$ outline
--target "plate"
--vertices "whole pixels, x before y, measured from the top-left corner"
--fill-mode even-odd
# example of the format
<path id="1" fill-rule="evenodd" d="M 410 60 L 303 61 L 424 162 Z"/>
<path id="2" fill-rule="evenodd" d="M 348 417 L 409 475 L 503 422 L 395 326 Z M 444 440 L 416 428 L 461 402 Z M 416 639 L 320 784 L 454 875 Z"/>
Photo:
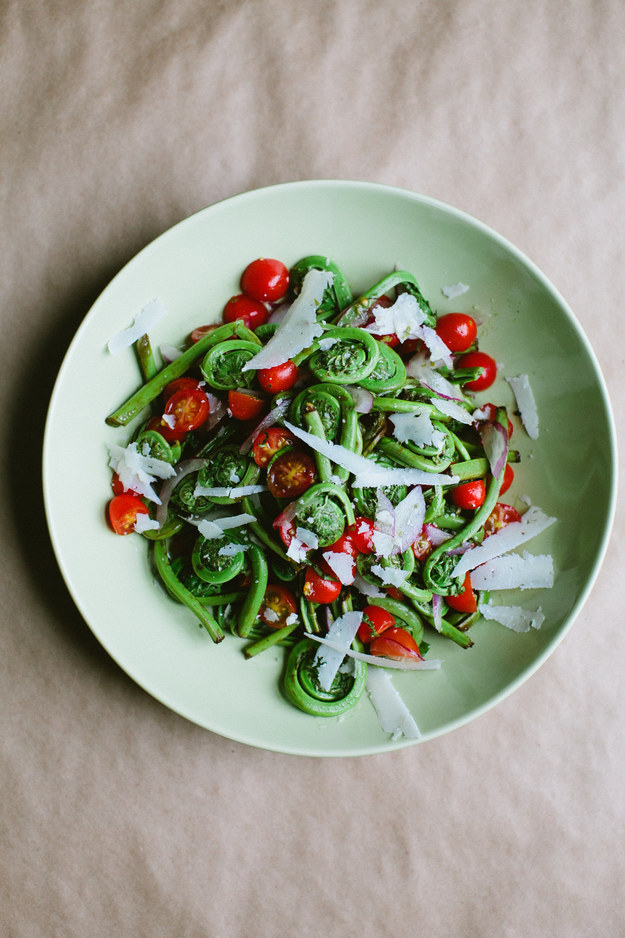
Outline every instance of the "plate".
<path id="1" fill-rule="evenodd" d="M 246 661 L 236 637 L 215 646 L 186 609 L 171 601 L 152 580 L 144 538 L 113 536 L 105 522 L 105 507 L 110 494 L 109 445 L 128 442 L 128 430 L 110 428 L 103 421 L 141 383 L 133 350 L 112 357 L 105 347 L 110 337 L 127 326 L 150 298 L 161 297 L 169 313 L 151 332 L 152 344 L 181 344 L 193 327 L 219 319 L 225 301 L 238 290 L 239 275 L 249 261 L 261 255 L 279 258 L 289 265 L 307 254 L 329 255 L 343 268 L 355 292 L 365 289 L 397 265 L 414 272 L 424 293 L 439 313 L 458 310 L 480 315 L 480 345 L 497 359 L 502 374 L 528 373 L 538 408 L 542 432 L 535 442 L 518 429 L 513 442 L 523 456 L 507 499 L 523 495 L 559 521 L 535 540 L 532 553 L 552 552 L 557 573 L 554 589 L 520 593 L 521 604 L 541 605 L 547 619 L 541 630 L 517 634 L 486 620 L 473 626 L 474 647 L 466 651 L 433 634 L 431 655 L 443 659 L 441 670 L 395 676 L 395 684 L 415 718 L 424 742 L 467 723 L 510 694 L 546 660 L 567 632 L 593 586 L 607 543 L 615 505 L 615 433 L 605 384 L 588 340 L 562 297 L 535 265 L 500 235 L 461 211 L 413 192 L 375 184 L 332 180 L 288 183 L 244 193 L 208 207 L 173 227 L 140 252 L 110 283 L 83 320 L 62 364 L 49 407 L 44 443 L 43 479 L 47 521 L 60 569 L 78 609 L 102 645 L 126 673 L 163 704 L 204 728 L 239 742 L 274 751 L 311 756 L 351 756 L 378 753 L 415 744 L 415 740 L 394 740 L 381 730 L 372 706 L 366 698 L 341 718 L 313 718 L 287 704 L 279 687 L 284 655 L 280 648 Z M 511 390 L 501 377 L 487 397 L 512 406 Z M 446 299 L 441 287 L 462 282 L 470 289 L 455 300 Z"/>

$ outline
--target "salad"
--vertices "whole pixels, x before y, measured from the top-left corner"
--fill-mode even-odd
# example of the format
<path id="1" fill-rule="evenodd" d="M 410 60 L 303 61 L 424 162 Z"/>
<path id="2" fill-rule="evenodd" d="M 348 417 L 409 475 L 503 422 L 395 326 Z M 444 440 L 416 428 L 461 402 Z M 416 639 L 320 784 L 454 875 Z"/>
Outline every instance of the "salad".
<path id="1" fill-rule="evenodd" d="M 276 646 L 284 649 L 283 692 L 301 711 L 318 716 L 338 716 L 368 695 L 387 733 L 418 737 L 419 730 L 392 683 L 395 671 L 437 669 L 442 662 L 428 657 L 428 637 L 436 633 L 465 650 L 474 644 L 475 622 L 488 617 L 518 631 L 541 627 L 542 610 L 492 604 L 494 590 L 548 588 L 554 582 L 552 557 L 515 552 L 555 521 L 534 506 L 500 500 L 513 483 L 518 454 L 511 442 L 514 429 L 507 408 L 493 402 L 476 404 L 473 394 L 491 389 L 497 375 L 496 361 L 479 347 L 477 319 L 463 311 L 436 315 L 411 272 L 395 269 L 355 298 L 341 267 L 325 256 L 307 256 L 289 268 L 278 259 L 258 258 L 244 268 L 238 293 L 226 302 L 220 324 L 197 326 L 180 349 L 160 346 L 161 364 L 150 342 L 150 329 L 166 311 L 158 299 L 146 304 L 129 328 L 110 339 L 109 350 L 115 354 L 134 346 L 144 383 L 107 420 L 109 426 L 135 429 L 110 451 L 113 495 L 108 504 L 109 524 L 118 535 L 139 534 L 149 543 L 152 565 L 170 598 L 185 605 L 216 644 L 231 635 L 244 640 L 241 651 L 249 660 Z M 509 377 L 522 432 L 538 436 L 538 417 L 527 375 Z M 468 289 L 459 285 L 446 291 L 450 297 Z"/>

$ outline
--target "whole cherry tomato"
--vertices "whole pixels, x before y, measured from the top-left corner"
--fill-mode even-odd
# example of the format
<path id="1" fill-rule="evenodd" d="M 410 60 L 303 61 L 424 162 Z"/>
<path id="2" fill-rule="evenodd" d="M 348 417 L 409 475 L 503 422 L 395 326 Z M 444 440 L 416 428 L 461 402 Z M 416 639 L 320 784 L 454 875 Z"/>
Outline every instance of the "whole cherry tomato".
<path id="1" fill-rule="evenodd" d="M 252 453 L 255 463 L 262 468 L 266 467 L 274 456 L 279 450 L 296 443 L 297 439 L 292 432 L 285 428 L 275 426 L 262 431 L 256 438 L 253 446 Z"/>
<path id="2" fill-rule="evenodd" d="M 396 659 L 408 658 L 417 659 L 421 659 L 418 646 L 412 635 L 405 629 L 397 627 L 392 627 L 385 630 L 383 634 L 373 639 L 369 646 L 369 653 L 376 656 L 381 656 Z"/>
<path id="3" fill-rule="evenodd" d="M 477 335 L 477 324 L 471 316 L 461 313 L 453 312 L 442 316 L 437 321 L 435 330 L 440 339 L 444 342 L 448 349 L 453 352 L 464 352 L 474 343 Z"/>
<path id="4" fill-rule="evenodd" d="M 108 514 L 111 525 L 115 533 L 119 535 L 126 535 L 132 532 L 139 514 L 149 514 L 148 508 L 139 496 L 129 491 L 117 495 L 108 503 Z"/>
<path id="5" fill-rule="evenodd" d="M 268 316 L 268 311 L 262 302 L 244 294 L 239 294 L 230 298 L 224 307 L 223 314 L 223 322 L 228 323 L 238 320 L 242 320 L 245 326 L 252 330 L 267 322 Z"/>
<path id="6" fill-rule="evenodd" d="M 454 487 L 451 492 L 451 499 L 459 508 L 468 510 L 478 508 L 484 501 L 486 493 L 486 487 L 482 478 L 465 482 Z"/>
<path id="7" fill-rule="evenodd" d="M 312 603 L 323 604 L 334 602 L 338 597 L 342 588 L 342 584 L 330 574 L 321 575 L 309 565 L 306 570 L 305 578 L 303 588 L 303 596 Z"/>
<path id="8" fill-rule="evenodd" d="M 259 416 L 263 410 L 266 402 L 264 397 L 252 391 L 245 389 L 228 390 L 228 405 L 232 416 L 236 419 L 244 421 L 253 419 Z"/>
<path id="9" fill-rule="evenodd" d="M 368 605 L 362 610 L 363 618 L 357 633 L 361 641 L 366 644 L 388 629 L 395 627 L 396 623 L 395 617 L 391 613 L 379 606 L 372 605 Z"/>
<path id="10" fill-rule="evenodd" d="M 262 388 L 268 393 L 275 394 L 282 391 L 289 390 L 296 382 L 298 375 L 298 367 L 290 360 L 289 360 L 271 368 L 259 369 L 257 373 L 257 379 Z"/>
<path id="11" fill-rule="evenodd" d="M 457 611 L 465 613 L 474 613 L 477 609 L 477 600 L 471 583 L 470 572 L 466 573 L 463 585 L 463 590 L 458 594 L 454 596 L 446 596 L 445 601 L 449 607 Z"/>
<path id="12" fill-rule="evenodd" d="M 497 373 L 497 368 L 496 363 L 492 357 L 483 352 L 478 351 L 474 351 L 462 356 L 456 366 L 463 369 L 468 368 L 482 368 L 482 373 L 477 378 L 464 384 L 464 388 L 473 391 L 481 391 L 487 389 L 494 383 Z"/>
<path id="13" fill-rule="evenodd" d="M 241 290 L 248 296 L 261 301 L 275 302 L 283 298 L 287 291 L 289 283 L 289 272 L 287 268 L 281 261 L 268 258 L 258 258 L 246 267 L 241 277 Z"/>

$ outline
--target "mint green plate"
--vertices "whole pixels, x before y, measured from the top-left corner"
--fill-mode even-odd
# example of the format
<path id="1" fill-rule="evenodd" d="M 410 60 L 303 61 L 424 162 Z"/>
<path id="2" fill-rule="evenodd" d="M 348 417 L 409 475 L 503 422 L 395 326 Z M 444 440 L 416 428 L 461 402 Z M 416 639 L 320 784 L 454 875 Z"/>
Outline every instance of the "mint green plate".
<path id="1" fill-rule="evenodd" d="M 310 180 L 256 190 L 211 206 L 173 227 L 138 254 L 111 282 L 82 322 L 64 360 L 50 404 L 44 443 L 43 476 L 48 525 L 61 572 L 80 612 L 105 649 L 138 684 L 166 706 L 207 729 L 240 742 L 280 752 L 313 756 L 350 756 L 383 752 L 415 744 L 410 739 L 393 741 L 381 728 L 367 698 L 341 718 L 320 719 L 306 715 L 285 702 L 280 687 L 284 651 L 271 651 L 249 661 L 242 656 L 242 641 L 229 636 L 217 647 L 186 610 L 170 600 L 152 580 L 144 538 L 113 536 L 105 522 L 105 507 L 110 494 L 109 444 L 128 442 L 128 431 L 106 427 L 104 418 L 139 385 L 138 368 L 132 351 L 111 357 L 105 345 L 152 297 L 161 296 L 170 314 L 152 331 L 153 344 L 180 344 L 193 327 L 219 319 L 224 302 L 238 290 L 238 276 L 249 261 L 261 255 L 281 258 L 287 265 L 310 253 L 329 255 L 342 267 L 355 291 L 368 287 L 397 264 L 414 272 L 436 311 L 464 310 L 482 317 L 481 346 L 499 361 L 502 375 L 528 373 L 538 407 L 542 432 L 533 443 L 516 421 L 514 443 L 523 456 L 507 500 L 525 495 L 559 522 L 534 541 L 532 552 L 553 552 L 557 575 L 554 589 L 522 592 L 513 600 L 534 609 L 539 603 L 547 617 L 541 630 L 517 635 L 492 622 L 478 622 L 471 631 L 476 645 L 465 651 L 433 634 L 431 655 L 443 659 L 441 670 L 393 677 L 426 740 L 452 730 L 483 713 L 513 691 L 539 667 L 561 641 L 588 596 L 604 554 L 614 512 L 616 464 L 613 422 L 606 388 L 590 344 L 565 301 L 534 265 L 500 235 L 458 210 L 411 192 L 368 183 Z M 512 405 L 511 391 L 502 377 L 486 398 Z M 446 299 L 440 288 L 462 281 L 471 289 L 453 301 Z"/>

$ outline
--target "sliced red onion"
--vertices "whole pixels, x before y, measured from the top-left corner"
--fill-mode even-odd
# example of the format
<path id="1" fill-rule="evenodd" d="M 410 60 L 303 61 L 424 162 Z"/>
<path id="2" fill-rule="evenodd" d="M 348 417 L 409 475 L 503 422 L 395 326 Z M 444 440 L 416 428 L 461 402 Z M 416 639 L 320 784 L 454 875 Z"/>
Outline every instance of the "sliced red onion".
<path id="1" fill-rule="evenodd" d="M 489 463 L 492 473 L 495 478 L 499 478 L 505 466 L 508 455 L 508 434 L 506 429 L 497 421 L 484 423 L 480 430 L 480 434 L 485 453 Z"/>
<path id="2" fill-rule="evenodd" d="M 432 546 L 435 547 L 439 546 L 452 537 L 449 532 L 445 531 L 434 524 L 426 523 L 423 528 L 423 532 Z"/>
<path id="3" fill-rule="evenodd" d="M 372 408 L 374 400 L 374 396 L 371 391 L 358 386 L 348 385 L 347 388 L 353 399 L 354 403 L 354 408 L 357 413 L 368 414 Z"/>
<path id="4" fill-rule="evenodd" d="M 399 541 L 398 552 L 404 552 L 417 540 L 423 527 L 426 507 L 422 491 L 420 486 L 416 486 L 395 508 L 396 527 L 395 532 Z"/>
<path id="5" fill-rule="evenodd" d="M 168 505 L 172 493 L 180 481 L 188 475 L 200 470 L 211 461 L 207 458 L 192 458 L 190 459 L 181 461 L 176 468 L 176 475 L 167 479 L 161 488 L 159 495 L 161 499 L 161 503 L 158 507 L 155 514 L 155 518 L 158 522 L 160 527 L 162 527 L 167 517 Z"/>
<path id="6" fill-rule="evenodd" d="M 433 620 L 434 626 L 437 631 L 440 631 L 442 621 L 443 603 L 443 597 L 437 594 L 433 594 L 432 601 Z"/>
<path id="7" fill-rule="evenodd" d="M 239 451 L 243 454 L 249 453 L 258 435 L 268 428 L 275 424 L 276 421 L 285 415 L 290 406 L 290 400 L 283 399 L 264 417 L 248 437 L 241 445 Z"/>

